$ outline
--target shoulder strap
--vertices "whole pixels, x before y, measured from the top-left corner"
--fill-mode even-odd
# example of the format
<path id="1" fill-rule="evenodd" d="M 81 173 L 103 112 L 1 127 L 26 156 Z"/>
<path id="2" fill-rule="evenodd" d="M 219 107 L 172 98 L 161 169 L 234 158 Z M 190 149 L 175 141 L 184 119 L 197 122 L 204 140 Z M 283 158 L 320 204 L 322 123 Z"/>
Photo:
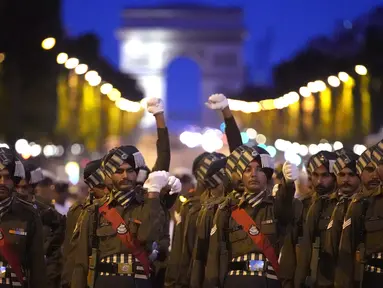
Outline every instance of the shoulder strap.
<path id="1" fill-rule="evenodd" d="M 236 208 L 236 209 L 232 211 L 231 215 L 236 222 L 243 227 L 243 230 L 245 230 L 254 243 L 262 252 L 270 262 L 273 268 L 277 275 L 279 275 L 279 266 L 278 259 L 274 250 L 274 249 L 269 240 L 265 235 L 261 233 L 253 219 L 249 216 L 245 210 L 240 208 Z"/>
<path id="2" fill-rule="evenodd" d="M 129 230 L 128 232 L 127 226 L 124 220 L 115 208 L 108 207 L 107 203 L 104 203 L 99 209 L 99 211 L 102 215 L 104 217 L 112 224 L 112 228 L 116 230 L 117 234 L 121 241 L 131 252 L 135 258 L 139 260 L 142 265 L 147 276 L 151 275 L 150 274 L 150 263 L 146 252 L 137 239 L 135 239 L 131 234 Z"/>
<path id="3" fill-rule="evenodd" d="M 5 259 L 11 267 L 16 276 L 20 283 L 24 283 L 23 274 L 21 269 L 21 265 L 19 260 L 9 247 L 7 247 L 6 242 L 5 235 L 3 231 L 4 230 L 0 228 L 0 253 Z"/>

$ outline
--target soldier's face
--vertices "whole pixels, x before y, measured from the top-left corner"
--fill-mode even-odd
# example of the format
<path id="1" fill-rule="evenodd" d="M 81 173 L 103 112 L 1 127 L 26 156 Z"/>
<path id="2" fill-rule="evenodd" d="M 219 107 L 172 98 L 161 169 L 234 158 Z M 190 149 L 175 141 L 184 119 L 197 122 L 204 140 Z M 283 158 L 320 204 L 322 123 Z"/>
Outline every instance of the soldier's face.
<path id="1" fill-rule="evenodd" d="M 244 187 L 243 182 L 242 182 L 239 174 L 235 171 L 236 172 L 232 172 L 232 181 L 233 187 L 236 191 L 241 192 L 243 192 L 245 188 Z"/>
<path id="2" fill-rule="evenodd" d="M 120 191 L 129 191 L 133 189 L 136 185 L 136 182 L 137 174 L 131 165 L 127 163 L 123 163 L 116 171 L 112 176 L 112 180 L 114 187 Z"/>
<path id="3" fill-rule="evenodd" d="M 5 199 L 11 196 L 12 190 L 14 188 L 14 184 L 13 180 L 12 180 L 9 172 L 8 169 L 4 169 L 0 170 L 0 201 Z"/>
<path id="4" fill-rule="evenodd" d="M 312 174 L 311 176 L 312 182 L 313 187 L 317 193 L 321 195 L 331 193 L 333 190 L 335 186 L 335 180 L 334 178 L 329 172 L 325 166 L 322 165 L 316 169 L 315 170 Z"/>
<path id="5" fill-rule="evenodd" d="M 25 179 L 22 179 L 16 186 L 16 191 L 22 199 L 26 200 L 30 200 L 32 197 L 33 192 L 33 188 L 29 185 Z"/>
<path id="6" fill-rule="evenodd" d="M 260 165 L 256 161 L 252 161 L 246 168 L 243 174 L 243 176 L 242 180 L 246 191 L 250 193 L 259 193 L 266 189 L 267 187 L 267 178 Z"/>
<path id="7" fill-rule="evenodd" d="M 383 159 L 381 159 L 378 164 L 377 169 L 378 174 L 381 181 L 382 183 L 383 179 Z"/>
<path id="8" fill-rule="evenodd" d="M 90 192 L 93 192 L 96 198 L 99 199 L 101 198 L 108 193 L 108 190 L 105 184 L 101 184 L 97 185 L 98 186 L 92 188 Z"/>
<path id="9" fill-rule="evenodd" d="M 377 187 L 380 185 L 380 181 L 377 170 L 373 163 L 371 162 L 365 167 L 361 175 L 362 184 L 369 190 Z"/>
<path id="10" fill-rule="evenodd" d="M 351 194 L 356 193 L 359 188 L 361 182 L 360 179 L 357 174 L 353 172 L 350 168 L 344 168 L 338 173 L 337 178 L 337 183 L 339 188 L 342 193 L 347 194 Z"/>
<path id="11" fill-rule="evenodd" d="M 308 174 L 307 182 L 307 186 L 309 190 L 313 190 L 312 182 L 312 178 L 311 174 Z"/>

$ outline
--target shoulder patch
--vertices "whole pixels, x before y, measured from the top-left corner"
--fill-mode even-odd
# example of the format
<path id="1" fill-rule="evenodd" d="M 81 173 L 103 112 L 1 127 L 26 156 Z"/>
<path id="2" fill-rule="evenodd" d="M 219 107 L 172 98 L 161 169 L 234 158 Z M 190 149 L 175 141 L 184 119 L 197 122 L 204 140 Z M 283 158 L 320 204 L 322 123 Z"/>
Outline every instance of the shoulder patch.
<path id="1" fill-rule="evenodd" d="M 344 230 L 346 228 L 351 225 L 351 218 L 348 219 L 343 222 L 342 230 L 343 229 Z"/>

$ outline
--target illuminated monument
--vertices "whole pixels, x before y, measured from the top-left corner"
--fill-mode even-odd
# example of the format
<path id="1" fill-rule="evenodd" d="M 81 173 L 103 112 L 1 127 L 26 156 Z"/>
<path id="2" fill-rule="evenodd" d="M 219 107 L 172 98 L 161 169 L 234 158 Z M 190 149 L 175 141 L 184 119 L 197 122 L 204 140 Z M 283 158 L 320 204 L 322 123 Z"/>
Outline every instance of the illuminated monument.
<path id="1" fill-rule="evenodd" d="M 244 78 L 243 49 L 243 37 L 244 33 L 242 11 L 238 8 L 217 8 L 194 6 L 162 6 L 164 7 L 129 9 L 123 12 L 123 27 L 118 32 L 120 43 L 120 71 L 134 75 L 144 90 L 145 97 L 158 97 L 163 99 L 166 104 L 167 120 L 173 132 L 178 132 L 184 125 L 192 125 L 218 127 L 221 120 L 215 113 L 203 107 L 209 95 L 214 93 L 237 92 L 243 85 Z M 187 73 L 194 69 L 193 63 L 200 76 L 198 82 L 193 77 L 194 87 L 189 87 Z M 180 59 L 185 59 L 192 63 L 192 67 L 177 70 L 171 67 Z M 153 116 L 145 115 L 141 123 L 141 127 L 151 127 L 154 123 Z M 179 77 L 169 77 L 171 73 Z"/>

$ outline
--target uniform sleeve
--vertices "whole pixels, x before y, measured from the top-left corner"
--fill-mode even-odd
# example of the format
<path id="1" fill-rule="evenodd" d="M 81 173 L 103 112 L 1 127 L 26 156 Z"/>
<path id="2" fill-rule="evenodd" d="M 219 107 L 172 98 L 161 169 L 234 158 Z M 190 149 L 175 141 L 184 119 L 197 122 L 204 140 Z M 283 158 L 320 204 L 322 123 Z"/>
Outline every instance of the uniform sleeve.
<path id="1" fill-rule="evenodd" d="M 196 207 L 195 206 L 190 209 L 188 213 L 180 216 L 185 219 L 186 219 L 184 229 L 182 250 L 179 264 L 178 268 L 179 270 L 176 283 L 176 287 L 181 287 L 188 288 L 190 283 L 190 266 L 192 262 L 192 257 L 193 249 L 195 244 L 196 236 L 196 220 L 198 214 L 195 211 Z"/>
<path id="2" fill-rule="evenodd" d="M 190 276 L 190 287 L 193 288 L 202 287 L 204 277 L 205 267 L 207 257 L 210 231 L 209 226 L 211 227 L 207 222 L 210 220 L 206 217 L 206 210 L 201 210 L 197 219 L 196 228 L 197 226 L 197 234 L 194 247 L 193 254 L 193 259 Z"/>
<path id="3" fill-rule="evenodd" d="M 159 198 L 145 198 L 144 203 L 141 208 L 141 224 L 138 230 L 137 237 L 138 240 L 145 245 L 147 251 L 152 251 L 152 243 L 155 242 L 164 237 L 164 227 L 166 220 L 165 212 L 162 206 Z"/>
<path id="4" fill-rule="evenodd" d="M 69 210 L 67 217 L 65 235 L 63 246 L 63 269 L 61 277 L 61 282 L 63 286 L 68 285 L 71 281 L 74 264 L 75 258 L 74 260 L 75 255 L 73 252 L 75 246 L 73 242 L 71 241 L 73 234 L 79 215 L 78 215 L 81 210 L 79 206 L 74 209 Z"/>
<path id="5" fill-rule="evenodd" d="M 283 180 L 283 183 L 279 185 L 278 190 L 276 194 L 275 201 L 275 216 L 277 220 L 278 218 L 279 223 L 286 226 L 293 222 L 294 215 L 294 211 L 293 202 L 295 191 L 295 183 L 285 183 Z"/>
<path id="6" fill-rule="evenodd" d="M 227 241 L 225 232 L 228 228 L 228 224 L 225 220 L 225 216 L 228 212 L 225 210 L 218 209 L 214 217 L 213 226 L 210 232 L 209 247 L 205 272 L 205 278 L 203 287 L 208 288 L 223 287 L 224 279 L 228 269 L 229 257 L 229 253 L 227 247 Z"/>
<path id="7" fill-rule="evenodd" d="M 238 147 L 242 145 L 243 145 L 241 136 L 240 131 L 234 117 L 229 117 L 231 118 L 226 118 L 224 119 L 226 127 L 225 128 L 225 132 L 227 136 L 228 143 L 230 152 L 232 152 Z"/>
<path id="8" fill-rule="evenodd" d="M 340 204 L 335 207 L 335 208 L 332 213 L 329 224 L 330 227 L 327 228 L 325 238 L 324 248 L 324 252 L 328 254 L 333 259 L 337 259 L 338 255 L 340 237 L 341 237 L 343 221 L 343 211 L 342 207 L 339 206 L 344 204 Z"/>
<path id="9" fill-rule="evenodd" d="M 82 288 L 87 287 L 87 278 L 89 267 L 89 254 L 90 249 L 89 236 L 93 229 L 92 226 L 93 217 L 95 217 L 95 212 L 90 213 L 92 212 L 88 210 L 82 214 L 81 221 L 78 221 L 74 232 L 71 241 L 71 245 L 76 245 L 76 254 L 74 260 L 74 264 L 72 277 L 71 282 L 71 288 Z"/>
<path id="10" fill-rule="evenodd" d="M 47 287 L 46 278 L 46 269 L 44 257 L 43 242 L 43 229 L 41 220 L 36 213 L 31 222 L 31 227 L 29 237 L 28 257 L 28 266 L 30 270 L 30 278 L 29 280 L 30 284 L 30 288 L 43 288 Z"/>
<path id="11" fill-rule="evenodd" d="M 295 199 L 294 204 L 294 214 L 295 216 L 293 221 L 287 228 L 286 234 L 280 254 L 280 272 L 279 277 L 282 283 L 282 288 L 290 288 L 294 287 L 294 275 L 297 263 L 296 247 L 298 240 L 298 234 L 299 224 L 302 220 L 301 217 L 303 217 L 303 205 L 301 201 Z"/>
<path id="12" fill-rule="evenodd" d="M 321 200 L 316 201 L 310 208 L 307 215 L 306 223 L 303 230 L 303 236 L 302 243 L 300 251 L 300 257 L 299 257 L 295 274 L 295 279 L 294 281 L 295 287 L 301 287 L 305 282 L 307 276 L 309 275 L 312 252 L 312 245 L 315 240 L 315 230 L 320 216 L 321 204 Z"/>
<path id="13" fill-rule="evenodd" d="M 362 206 L 360 202 L 351 203 L 344 219 L 339 247 L 339 252 L 338 261 L 335 273 L 335 287 L 344 288 L 354 287 L 354 275 L 355 255 L 357 247 L 359 244 L 359 234 L 361 230 L 361 226 L 362 224 L 360 220 L 362 213 Z"/>
<path id="14" fill-rule="evenodd" d="M 157 148 L 157 157 L 156 162 L 152 169 L 152 171 L 169 171 L 170 165 L 171 154 L 170 153 L 170 146 L 168 130 L 167 128 L 157 128 L 158 139 L 156 144 Z"/>
<path id="15" fill-rule="evenodd" d="M 178 266 L 182 250 L 182 241 L 183 237 L 184 223 L 185 219 L 182 218 L 183 211 L 188 206 L 182 205 L 180 209 L 180 213 L 179 218 L 181 218 L 176 220 L 173 237 L 173 243 L 172 243 L 170 255 L 166 272 L 165 279 L 165 287 L 174 287 L 177 279 L 178 271 Z"/>

